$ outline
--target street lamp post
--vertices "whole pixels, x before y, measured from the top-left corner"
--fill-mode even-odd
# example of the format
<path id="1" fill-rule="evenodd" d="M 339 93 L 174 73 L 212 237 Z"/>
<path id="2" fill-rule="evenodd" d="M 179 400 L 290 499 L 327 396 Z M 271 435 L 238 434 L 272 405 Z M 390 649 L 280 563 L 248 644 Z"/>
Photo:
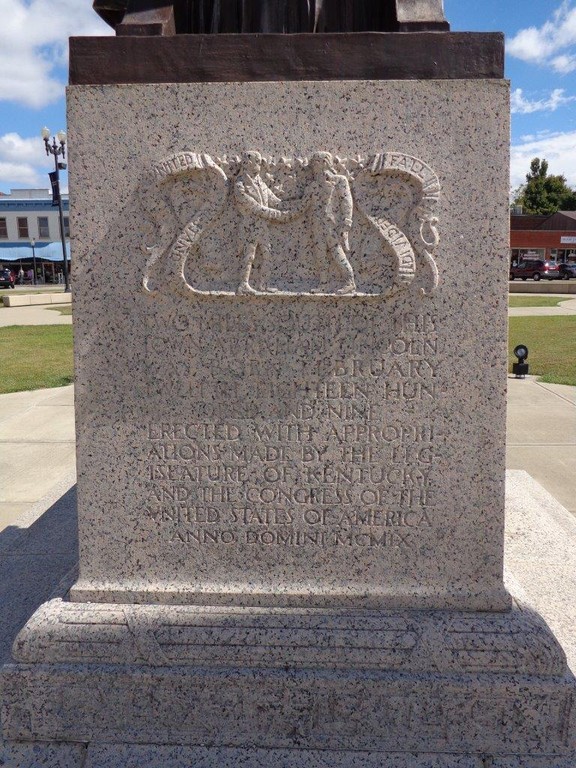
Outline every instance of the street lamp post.
<path id="1" fill-rule="evenodd" d="M 54 156 L 55 166 L 54 174 L 49 174 L 53 180 L 52 186 L 53 192 L 53 197 L 57 196 L 59 212 L 60 232 L 62 247 L 65 288 L 65 292 L 70 292 L 70 286 L 68 264 L 66 252 L 64 223 L 62 201 L 60 193 L 59 174 L 59 170 L 66 168 L 66 164 L 57 160 L 60 156 L 65 159 L 66 132 L 59 131 L 50 144 L 50 130 L 46 127 L 42 129 L 41 134 L 45 144 L 46 154 Z"/>
<path id="2" fill-rule="evenodd" d="M 33 255 L 33 284 L 36 285 L 37 283 L 36 260 L 35 253 L 35 245 L 36 243 L 35 238 L 31 238 L 30 241 L 30 245 L 32 249 Z"/>

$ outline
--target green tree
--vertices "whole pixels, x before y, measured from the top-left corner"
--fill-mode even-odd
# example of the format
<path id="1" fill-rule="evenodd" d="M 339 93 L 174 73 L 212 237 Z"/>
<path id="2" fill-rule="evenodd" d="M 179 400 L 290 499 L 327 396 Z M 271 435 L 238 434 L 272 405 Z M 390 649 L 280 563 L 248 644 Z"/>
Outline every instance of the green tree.
<path id="1" fill-rule="evenodd" d="M 516 191 L 513 204 L 522 205 L 524 213 L 531 214 L 549 215 L 561 210 L 576 210 L 576 190 L 571 189 L 567 184 L 566 178 L 562 175 L 548 175 L 548 163 L 545 159 L 535 158 L 531 162 L 529 172 L 526 176 L 526 183 L 520 186 Z"/>

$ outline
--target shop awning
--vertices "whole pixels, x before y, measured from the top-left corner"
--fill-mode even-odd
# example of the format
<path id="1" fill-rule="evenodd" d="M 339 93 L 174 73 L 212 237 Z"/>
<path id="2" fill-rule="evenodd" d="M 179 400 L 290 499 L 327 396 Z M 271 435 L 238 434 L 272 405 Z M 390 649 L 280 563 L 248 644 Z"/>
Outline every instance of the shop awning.
<path id="1" fill-rule="evenodd" d="M 31 261 L 33 257 L 32 248 L 29 243 L 0 243 L 0 265 L 4 262 L 13 262 L 21 260 Z M 53 262 L 63 262 L 62 247 L 61 242 L 52 242 L 48 243 L 39 243 L 35 245 L 35 258 Z M 70 259 L 70 244 L 66 241 L 66 251 L 68 259 Z"/>

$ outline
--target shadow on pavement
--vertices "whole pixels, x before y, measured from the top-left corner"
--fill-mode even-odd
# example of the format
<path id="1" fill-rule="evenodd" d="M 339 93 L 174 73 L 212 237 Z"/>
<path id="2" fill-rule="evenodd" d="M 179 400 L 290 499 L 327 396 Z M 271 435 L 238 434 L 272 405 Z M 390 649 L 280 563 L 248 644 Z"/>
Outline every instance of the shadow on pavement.
<path id="1" fill-rule="evenodd" d="M 15 636 L 38 607 L 51 597 L 61 583 L 78 564 L 78 551 L 76 486 L 73 486 L 29 527 L 24 529 L 10 526 L 0 533 L 0 664 L 10 661 L 10 650 Z"/>

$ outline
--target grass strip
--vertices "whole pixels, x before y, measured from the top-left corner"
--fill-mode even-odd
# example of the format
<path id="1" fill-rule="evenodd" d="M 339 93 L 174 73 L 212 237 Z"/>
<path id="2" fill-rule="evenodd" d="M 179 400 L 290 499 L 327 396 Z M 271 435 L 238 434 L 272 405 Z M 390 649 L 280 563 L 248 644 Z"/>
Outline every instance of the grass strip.
<path id="1" fill-rule="evenodd" d="M 540 377 L 543 382 L 576 386 L 576 316 L 533 316 L 529 317 L 509 317 L 509 371 L 516 360 L 513 354 L 513 348 L 519 344 L 525 344 L 529 351 L 528 361 L 530 368 L 529 373 Z"/>
<path id="2" fill-rule="evenodd" d="M 5 295 L 16 296 L 32 295 L 49 293 L 51 294 L 60 293 L 64 293 L 64 286 L 52 287 L 23 289 L 19 290 L 11 289 L 0 289 L 0 297 Z"/>
<path id="3" fill-rule="evenodd" d="M 67 325 L 53 326 L 11 326 L 0 328 L 0 393 L 6 393 L 62 386 L 72 383 L 73 377 L 72 327 Z"/>
<path id="4" fill-rule="evenodd" d="M 519 296 L 509 295 L 509 307 L 552 307 L 559 306 L 562 301 L 566 301 L 567 297 L 543 296 Z"/>

